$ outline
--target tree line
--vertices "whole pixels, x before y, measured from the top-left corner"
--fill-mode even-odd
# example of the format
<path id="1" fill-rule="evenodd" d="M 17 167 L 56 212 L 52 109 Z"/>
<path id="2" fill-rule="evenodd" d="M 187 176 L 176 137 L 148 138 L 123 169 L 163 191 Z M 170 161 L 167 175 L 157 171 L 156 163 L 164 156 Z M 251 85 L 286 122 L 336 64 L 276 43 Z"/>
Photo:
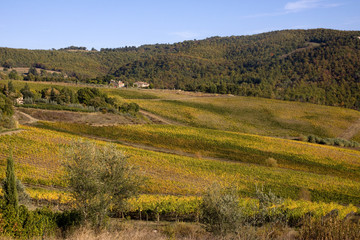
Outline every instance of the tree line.
<path id="1" fill-rule="evenodd" d="M 307 102 L 359 109 L 360 99 L 359 91 L 360 85 L 360 48 L 359 31 L 339 31 L 327 29 L 314 29 L 310 30 L 291 30 L 277 31 L 249 36 L 213 37 L 202 40 L 187 41 L 171 44 L 158 44 L 135 47 L 113 48 L 102 49 L 97 52 L 77 52 L 13 49 L 0 48 L 0 64 L 4 67 L 23 66 L 36 64 L 44 69 L 60 71 L 68 76 L 68 80 L 102 84 L 107 84 L 112 79 L 120 80 L 131 84 L 136 81 L 146 81 L 156 88 L 180 89 L 190 91 L 197 91 L 224 94 L 233 94 L 245 96 L 253 96 Z"/>

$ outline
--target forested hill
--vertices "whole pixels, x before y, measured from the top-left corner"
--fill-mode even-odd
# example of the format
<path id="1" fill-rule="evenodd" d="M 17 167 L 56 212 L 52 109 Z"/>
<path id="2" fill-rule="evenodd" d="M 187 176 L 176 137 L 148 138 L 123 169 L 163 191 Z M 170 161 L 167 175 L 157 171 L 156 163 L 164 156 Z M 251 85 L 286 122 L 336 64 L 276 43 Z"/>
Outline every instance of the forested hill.
<path id="1" fill-rule="evenodd" d="M 248 36 L 214 37 L 203 40 L 188 41 L 172 44 L 161 44 L 109 49 L 102 49 L 98 51 L 31 50 L 0 48 L 0 64 L 7 64 L 13 66 L 30 66 L 34 64 L 48 70 L 60 70 L 71 76 L 83 80 L 98 77 L 96 81 L 110 79 L 108 75 L 131 83 L 137 80 L 151 82 L 155 88 L 172 88 L 202 91 L 216 93 L 229 93 L 248 96 L 257 96 L 290 100 L 302 101 L 360 109 L 360 31 L 342 31 L 323 29 L 312 30 L 284 30 Z"/>

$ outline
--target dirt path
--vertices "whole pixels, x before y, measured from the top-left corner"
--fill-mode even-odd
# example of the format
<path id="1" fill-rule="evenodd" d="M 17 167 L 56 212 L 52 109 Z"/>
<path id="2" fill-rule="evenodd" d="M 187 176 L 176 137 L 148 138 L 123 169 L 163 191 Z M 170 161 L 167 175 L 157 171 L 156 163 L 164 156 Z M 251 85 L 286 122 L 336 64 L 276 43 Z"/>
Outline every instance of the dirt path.
<path id="1" fill-rule="evenodd" d="M 360 131 L 360 119 L 359 119 L 354 123 L 346 130 L 340 135 L 337 137 L 344 139 L 349 140 L 354 136 Z"/>
<path id="2" fill-rule="evenodd" d="M 19 122 L 21 124 L 30 124 L 35 123 L 39 120 L 26 113 L 16 110 L 15 113 L 15 117 Z"/>
<path id="3" fill-rule="evenodd" d="M 19 133 L 25 130 L 23 129 L 15 129 L 17 130 L 12 130 L 0 133 L 0 136 L 7 135 L 9 135 Z"/>
<path id="4" fill-rule="evenodd" d="M 164 118 L 158 115 L 152 113 L 142 109 L 138 111 L 146 117 L 151 121 L 156 124 L 165 124 L 170 125 L 185 126 L 185 124 L 179 123 L 179 122 L 167 119 Z"/>

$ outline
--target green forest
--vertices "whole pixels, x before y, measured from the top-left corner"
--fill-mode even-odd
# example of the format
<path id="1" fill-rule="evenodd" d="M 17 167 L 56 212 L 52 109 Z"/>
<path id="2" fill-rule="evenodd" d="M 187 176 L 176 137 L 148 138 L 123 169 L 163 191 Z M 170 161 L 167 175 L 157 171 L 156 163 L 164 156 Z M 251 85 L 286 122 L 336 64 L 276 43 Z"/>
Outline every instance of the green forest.
<path id="1" fill-rule="evenodd" d="M 13 67 L 35 67 L 47 70 L 57 71 L 62 74 L 55 76 L 41 75 L 34 77 L 30 75 L 24 76 L 25 80 L 52 81 L 77 81 L 101 84 L 107 84 L 112 79 L 122 80 L 130 86 L 137 81 L 147 81 L 152 87 L 246 96 L 254 96 L 277 99 L 306 102 L 357 109 L 360 109 L 360 31 L 342 31 L 326 29 L 312 29 L 310 30 L 289 30 L 277 31 L 247 36 L 213 37 L 202 40 L 187 41 L 171 44 L 164 44 L 144 45 L 139 47 L 105 48 L 89 51 L 85 48 L 73 46 L 56 50 L 35 50 L 0 48 L 0 64 L 6 71 L 2 71 L 2 78 L 8 77 Z"/>

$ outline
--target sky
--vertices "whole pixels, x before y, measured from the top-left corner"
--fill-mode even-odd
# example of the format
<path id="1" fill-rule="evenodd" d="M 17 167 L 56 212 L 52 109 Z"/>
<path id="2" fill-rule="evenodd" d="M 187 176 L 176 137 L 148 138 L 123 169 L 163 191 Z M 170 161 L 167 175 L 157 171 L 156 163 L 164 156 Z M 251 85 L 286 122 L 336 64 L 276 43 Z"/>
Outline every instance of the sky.
<path id="1" fill-rule="evenodd" d="M 230 36 L 249 35 L 276 30 L 293 29 L 327 28 L 342 30 L 360 30 L 360 0 L 197 0 L 134 0 L 128 1 L 114 0 L 0 0 L 0 47 L 39 49 L 63 48 L 69 46 L 83 46 L 89 49 L 112 48 L 128 46 L 137 46 L 148 44 L 180 42 L 186 40 L 203 39 L 214 36 Z"/>

